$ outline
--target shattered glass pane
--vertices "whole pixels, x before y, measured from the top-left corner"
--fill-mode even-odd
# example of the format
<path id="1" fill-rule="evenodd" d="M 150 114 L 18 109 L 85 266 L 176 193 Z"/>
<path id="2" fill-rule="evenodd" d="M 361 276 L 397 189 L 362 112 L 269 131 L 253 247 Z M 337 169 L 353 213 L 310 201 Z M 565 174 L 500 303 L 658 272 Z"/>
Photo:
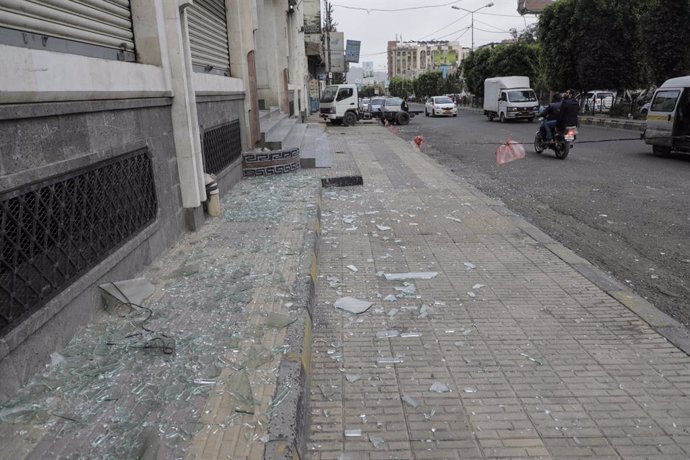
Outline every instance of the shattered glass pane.
<path id="1" fill-rule="evenodd" d="M 448 392 L 450 391 L 447 385 L 440 382 L 434 382 L 431 386 L 429 391 L 441 393 L 444 392 Z"/>
<path id="2" fill-rule="evenodd" d="M 413 398 L 407 395 L 403 395 L 402 397 L 402 401 L 403 401 L 409 406 L 415 408 L 418 406 L 418 402 Z"/>
<path id="3" fill-rule="evenodd" d="M 390 281 L 393 280 L 422 279 L 425 280 L 431 279 L 437 276 L 439 272 L 408 272 L 406 273 L 385 273 L 384 275 L 385 279 Z"/>
<path id="4" fill-rule="evenodd" d="M 359 314 L 367 311 L 373 304 L 373 302 L 358 299 L 351 297 L 343 297 L 336 300 L 334 304 L 336 308 L 344 310 L 354 314 Z"/>
<path id="5" fill-rule="evenodd" d="M 380 340 L 383 339 L 397 337 L 400 335 L 399 331 L 395 330 L 389 330 L 385 331 L 380 331 L 376 333 L 376 338 Z"/>
<path id="6" fill-rule="evenodd" d="M 371 436 L 370 434 L 369 439 L 375 449 L 381 446 L 385 443 L 383 437 L 379 436 Z"/>

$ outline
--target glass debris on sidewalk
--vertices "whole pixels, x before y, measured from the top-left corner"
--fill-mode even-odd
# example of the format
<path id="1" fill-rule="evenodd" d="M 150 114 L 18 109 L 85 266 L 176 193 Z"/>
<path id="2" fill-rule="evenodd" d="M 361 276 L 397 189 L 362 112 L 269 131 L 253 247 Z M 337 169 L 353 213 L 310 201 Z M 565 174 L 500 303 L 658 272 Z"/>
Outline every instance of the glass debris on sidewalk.
<path id="1" fill-rule="evenodd" d="M 434 392 L 441 393 L 450 391 L 449 387 L 447 385 L 440 382 L 434 382 L 431 386 L 429 390 L 429 391 Z"/>
<path id="2" fill-rule="evenodd" d="M 133 305 L 143 300 L 120 298 L 116 289 L 109 294 L 117 299 L 103 319 L 84 328 L 51 360 L 52 364 L 17 393 L 16 397 L 0 407 L 0 423 L 31 425 L 43 436 L 27 442 L 48 445 L 70 438 L 76 451 L 60 451 L 66 456 L 136 458 L 142 451 L 142 427 L 151 426 L 167 458 L 185 458 L 194 436 L 219 430 L 242 423 L 249 440 L 260 440 L 267 429 L 270 414 L 288 395 L 276 395 L 270 403 L 259 404 L 254 397 L 264 385 L 276 385 L 280 357 L 289 350 L 283 344 L 267 349 L 262 342 L 269 333 L 282 340 L 283 329 L 297 318 L 273 311 L 260 301 L 252 305 L 255 295 L 278 291 L 294 302 L 288 268 L 310 255 L 301 253 L 302 239 L 318 209 L 313 204 L 318 182 L 309 176 L 288 175 L 240 181 L 224 198 L 222 218 L 205 225 L 199 232 L 185 235 L 179 243 L 147 269 L 144 275 L 157 289 L 140 309 Z M 231 397 L 233 414 L 217 419 L 205 409 L 209 397 L 224 399 Z M 295 229 L 296 240 L 287 243 L 275 233 L 281 227 Z M 275 308 L 283 308 L 284 300 L 273 299 Z M 120 292 L 128 288 L 117 282 Z"/>
<path id="3" fill-rule="evenodd" d="M 351 297 L 343 297 L 336 300 L 334 304 L 335 308 L 336 308 L 355 314 L 360 314 L 366 312 L 374 303 L 364 300 L 358 299 Z"/>
<path id="4" fill-rule="evenodd" d="M 543 363 L 539 360 L 525 353 L 520 353 L 520 355 L 524 357 L 538 365 L 543 365 Z"/>
<path id="5" fill-rule="evenodd" d="M 438 272 L 408 272 L 406 273 L 384 273 L 385 279 L 389 281 L 402 281 L 410 279 L 416 279 L 427 280 L 435 278 L 438 274 Z"/>

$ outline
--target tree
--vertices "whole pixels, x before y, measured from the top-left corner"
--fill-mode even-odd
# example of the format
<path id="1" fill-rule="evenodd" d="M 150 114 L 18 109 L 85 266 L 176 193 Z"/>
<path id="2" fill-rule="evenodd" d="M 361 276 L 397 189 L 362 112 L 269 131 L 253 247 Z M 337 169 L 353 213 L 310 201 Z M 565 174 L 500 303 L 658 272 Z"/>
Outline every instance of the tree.
<path id="1" fill-rule="evenodd" d="M 414 86 L 415 93 L 417 97 L 427 97 L 437 95 L 443 93 L 443 81 L 441 72 L 437 71 L 430 71 L 420 75 L 415 81 Z"/>
<path id="2" fill-rule="evenodd" d="M 464 76 L 466 85 L 469 91 L 476 96 L 483 97 L 484 89 L 484 79 L 496 76 L 494 70 L 491 66 L 490 61 L 492 53 L 492 48 L 481 48 L 471 52 L 467 59 L 463 60 Z"/>
<path id="3" fill-rule="evenodd" d="M 394 76 L 389 83 L 389 91 L 392 96 L 403 97 L 411 95 L 414 91 L 413 82 L 404 78 L 400 76 Z"/>
<path id="4" fill-rule="evenodd" d="M 602 88 L 632 88 L 641 85 L 642 75 L 638 50 L 638 40 L 639 10 L 644 0 L 562 0 L 546 7 L 539 19 L 538 29 L 544 77 L 551 87 L 560 89 L 571 88 L 583 90 Z"/>
<path id="5" fill-rule="evenodd" d="M 539 18 L 537 34 L 541 52 L 540 61 L 544 79 L 551 89 L 580 88 L 576 68 L 577 62 L 575 41 L 571 38 L 572 30 L 575 26 L 572 20 L 575 12 L 576 0 L 561 0 L 545 8 Z"/>
<path id="6" fill-rule="evenodd" d="M 496 74 L 492 76 L 508 76 L 513 75 L 528 76 L 530 81 L 534 81 L 537 73 L 538 61 L 538 53 L 536 45 L 531 45 L 521 42 L 505 45 L 499 45 L 492 50 L 489 60 L 489 67 Z"/>
<path id="7" fill-rule="evenodd" d="M 578 0 L 576 4 L 574 21 L 577 26 L 572 37 L 576 39 L 577 59 L 576 69 L 580 89 L 612 89 L 635 88 L 641 85 L 642 76 L 637 38 L 639 21 L 634 3 L 629 0 Z"/>
<path id="8" fill-rule="evenodd" d="M 659 85 L 669 78 L 685 75 L 690 71 L 690 28 L 690 2 L 686 0 L 652 0 L 641 15 L 640 30 L 640 45 L 648 76 L 652 83 Z"/>

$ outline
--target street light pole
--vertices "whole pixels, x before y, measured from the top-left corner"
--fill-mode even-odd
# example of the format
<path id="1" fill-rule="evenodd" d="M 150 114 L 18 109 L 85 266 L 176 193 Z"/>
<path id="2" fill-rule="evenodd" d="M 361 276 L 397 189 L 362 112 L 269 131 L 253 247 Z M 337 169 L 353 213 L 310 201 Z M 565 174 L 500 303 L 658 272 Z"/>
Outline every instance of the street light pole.
<path id="1" fill-rule="evenodd" d="M 474 13 L 484 8 L 486 8 L 494 6 L 494 2 L 492 2 L 474 10 L 470 10 L 456 6 L 456 5 L 451 6 L 452 9 L 460 10 L 465 11 L 471 14 L 471 38 L 472 44 L 471 42 L 472 51 L 474 51 Z"/>

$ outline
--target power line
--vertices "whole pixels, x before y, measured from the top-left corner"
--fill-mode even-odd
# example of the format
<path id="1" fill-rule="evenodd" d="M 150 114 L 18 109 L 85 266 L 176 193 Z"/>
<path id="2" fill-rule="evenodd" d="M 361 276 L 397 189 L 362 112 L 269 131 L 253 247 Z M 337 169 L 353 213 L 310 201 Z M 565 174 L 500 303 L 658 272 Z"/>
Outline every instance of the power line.
<path id="1" fill-rule="evenodd" d="M 424 36 L 420 39 L 417 41 L 421 41 L 426 38 L 432 36 L 456 23 L 469 16 L 469 13 L 455 20 L 449 24 L 431 33 Z"/>
<path id="2" fill-rule="evenodd" d="M 331 5 L 342 8 L 347 9 L 365 11 L 369 14 L 372 12 L 396 12 L 414 10 L 426 9 L 444 7 L 453 5 L 461 2 L 463 0 L 457 0 L 442 4 L 430 5 L 414 7 L 409 7 L 393 9 L 369 8 L 348 6 L 336 4 L 331 3 Z"/>

